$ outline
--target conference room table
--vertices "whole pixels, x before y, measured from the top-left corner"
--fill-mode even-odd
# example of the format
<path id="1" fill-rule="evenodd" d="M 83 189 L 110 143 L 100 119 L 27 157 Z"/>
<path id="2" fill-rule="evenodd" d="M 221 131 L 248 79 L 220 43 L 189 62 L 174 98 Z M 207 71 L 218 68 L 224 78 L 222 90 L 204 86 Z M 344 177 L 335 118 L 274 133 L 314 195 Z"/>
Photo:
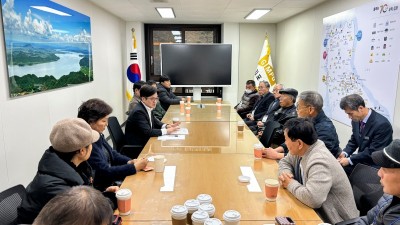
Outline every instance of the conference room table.
<path id="1" fill-rule="evenodd" d="M 123 217 L 123 224 L 171 224 L 170 208 L 175 205 L 183 205 L 186 200 L 195 198 L 200 194 L 209 194 L 216 209 L 214 217 L 222 220 L 223 214 L 226 210 L 237 210 L 241 215 L 241 224 L 274 224 L 275 216 L 290 216 L 297 224 L 314 225 L 322 222 L 314 210 L 303 204 L 285 189 L 280 187 L 276 201 L 269 201 L 265 200 L 264 180 L 270 178 L 277 179 L 278 169 L 277 161 L 268 159 L 255 159 L 253 151 L 253 145 L 259 142 L 253 133 L 245 126 L 243 133 L 237 130 L 237 123 L 242 120 L 229 104 L 224 104 L 219 112 L 215 104 L 192 103 L 190 115 L 182 114 L 179 105 L 171 105 L 163 119 L 164 123 L 171 123 L 172 118 L 178 117 L 181 122 L 180 128 L 188 128 L 188 134 L 184 135 L 184 139 L 174 140 L 160 140 L 156 137 L 150 138 L 139 157 L 150 157 L 156 155 L 164 155 L 166 160 L 164 172 L 140 172 L 135 175 L 126 177 L 120 188 L 129 188 L 132 192 L 132 207 L 131 214 Z M 242 175 L 251 176 L 250 183 L 241 183 L 237 178 Z M 148 166 L 154 167 L 154 162 L 149 162 Z"/>

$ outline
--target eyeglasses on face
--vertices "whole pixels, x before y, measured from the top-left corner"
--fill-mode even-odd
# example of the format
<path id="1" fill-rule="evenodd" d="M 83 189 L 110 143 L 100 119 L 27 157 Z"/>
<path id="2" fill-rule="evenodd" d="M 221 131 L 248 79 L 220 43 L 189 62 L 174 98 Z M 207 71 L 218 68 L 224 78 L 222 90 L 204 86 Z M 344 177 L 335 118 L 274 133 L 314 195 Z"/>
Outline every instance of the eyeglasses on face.
<path id="1" fill-rule="evenodd" d="M 160 99 L 157 97 L 145 97 L 145 98 L 150 100 L 153 101 L 157 101 Z"/>

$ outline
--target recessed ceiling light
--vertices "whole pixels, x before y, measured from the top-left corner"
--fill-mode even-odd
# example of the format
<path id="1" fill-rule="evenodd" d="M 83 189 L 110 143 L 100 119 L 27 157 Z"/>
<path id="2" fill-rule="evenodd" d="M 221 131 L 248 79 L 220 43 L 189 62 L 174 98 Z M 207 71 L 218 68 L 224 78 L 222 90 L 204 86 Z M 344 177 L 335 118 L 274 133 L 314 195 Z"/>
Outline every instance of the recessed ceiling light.
<path id="1" fill-rule="evenodd" d="M 181 31 L 171 31 L 173 35 L 178 36 L 176 35 L 181 35 Z"/>
<path id="2" fill-rule="evenodd" d="M 263 16 L 270 11 L 272 10 L 270 9 L 253 9 L 245 18 L 245 19 L 252 20 L 256 20 Z"/>
<path id="3" fill-rule="evenodd" d="M 71 16 L 71 15 L 55 9 L 45 6 L 30 6 L 33 8 L 47 12 L 55 14 L 62 16 Z"/>
<path id="4" fill-rule="evenodd" d="M 156 8 L 156 9 L 162 18 L 175 18 L 175 16 L 174 12 L 172 8 Z"/>

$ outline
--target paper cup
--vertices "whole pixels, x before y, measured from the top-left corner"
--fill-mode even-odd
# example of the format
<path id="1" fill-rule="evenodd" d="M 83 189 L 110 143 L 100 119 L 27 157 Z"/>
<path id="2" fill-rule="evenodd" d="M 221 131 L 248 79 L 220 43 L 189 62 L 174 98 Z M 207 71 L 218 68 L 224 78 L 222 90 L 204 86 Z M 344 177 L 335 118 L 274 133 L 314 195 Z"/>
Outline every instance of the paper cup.
<path id="1" fill-rule="evenodd" d="M 176 123 L 180 121 L 181 120 L 177 117 L 175 117 L 172 119 L 172 123 Z"/>
<path id="2" fill-rule="evenodd" d="M 222 224 L 221 220 L 220 220 L 216 218 L 208 218 L 210 219 L 206 219 L 204 223 L 204 225 L 222 225 Z"/>
<path id="3" fill-rule="evenodd" d="M 191 110 L 191 108 L 189 107 L 184 108 L 186 109 L 186 114 L 190 114 Z"/>
<path id="4" fill-rule="evenodd" d="M 164 165 L 165 157 L 162 155 L 156 155 L 155 157 L 154 155 L 155 168 L 155 172 L 163 172 L 164 170 Z"/>
<path id="5" fill-rule="evenodd" d="M 239 225 L 241 216 L 239 212 L 235 210 L 228 210 L 224 212 L 223 216 L 224 224 L 227 225 Z"/>
<path id="6" fill-rule="evenodd" d="M 197 196 L 197 200 L 201 203 L 199 204 L 212 203 L 212 197 L 210 195 L 206 194 L 200 194 Z"/>
<path id="7" fill-rule="evenodd" d="M 182 205 L 176 205 L 172 207 L 170 213 L 171 213 L 172 223 L 174 225 L 186 225 L 186 220 L 188 211 L 186 207 Z"/>
<path id="8" fill-rule="evenodd" d="M 262 155 L 263 145 L 259 143 L 255 144 L 254 145 L 254 157 L 257 159 L 261 159 L 262 157 Z"/>
<path id="9" fill-rule="evenodd" d="M 187 200 L 184 204 L 187 209 L 188 209 L 187 220 L 187 224 L 192 225 L 192 222 L 191 217 L 194 212 L 197 211 L 199 206 L 200 206 L 200 202 L 196 199 L 191 199 Z"/>
<path id="10" fill-rule="evenodd" d="M 266 179 L 265 182 L 265 192 L 266 200 L 269 201 L 276 201 L 277 196 L 279 187 L 279 181 L 275 179 Z"/>
<path id="11" fill-rule="evenodd" d="M 195 225 L 203 225 L 206 219 L 210 218 L 209 217 L 208 213 L 203 211 L 197 210 L 199 211 L 195 211 L 192 215 L 191 220 L 192 218 L 192 224 Z"/>
<path id="12" fill-rule="evenodd" d="M 210 218 L 214 216 L 215 212 L 215 206 L 213 204 L 209 203 L 203 203 L 205 204 L 201 204 L 198 208 L 198 210 L 207 212 Z"/>
<path id="13" fill-rule="evenodd" d="M 121 215 L 129 215 L 131 210 L 131 200 L 132 192 L 128 189 L 121 189 L 116 192 L 117 203 L 120 216 Z"/>
<path id="14" fill-rule="evenodd" d="M 237 128 L 238 132 L 243 132 L 244 130 L 244 121 L 238 121 L 237 124 Z"/>

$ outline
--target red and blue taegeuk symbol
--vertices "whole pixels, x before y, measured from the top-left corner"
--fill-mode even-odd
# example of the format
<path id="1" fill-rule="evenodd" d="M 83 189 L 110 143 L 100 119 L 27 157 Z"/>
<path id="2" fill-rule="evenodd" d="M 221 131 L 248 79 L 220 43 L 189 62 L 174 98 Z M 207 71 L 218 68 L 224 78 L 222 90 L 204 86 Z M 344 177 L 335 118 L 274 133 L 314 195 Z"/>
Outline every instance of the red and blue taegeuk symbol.
<path id="1" fill-rule="evenodd" d="M 127 68 L 127 76 L 130 82 L 134 83 L 141 80 L 141 74 L 140 69 L 138 64 L 134 63 Z"/>

